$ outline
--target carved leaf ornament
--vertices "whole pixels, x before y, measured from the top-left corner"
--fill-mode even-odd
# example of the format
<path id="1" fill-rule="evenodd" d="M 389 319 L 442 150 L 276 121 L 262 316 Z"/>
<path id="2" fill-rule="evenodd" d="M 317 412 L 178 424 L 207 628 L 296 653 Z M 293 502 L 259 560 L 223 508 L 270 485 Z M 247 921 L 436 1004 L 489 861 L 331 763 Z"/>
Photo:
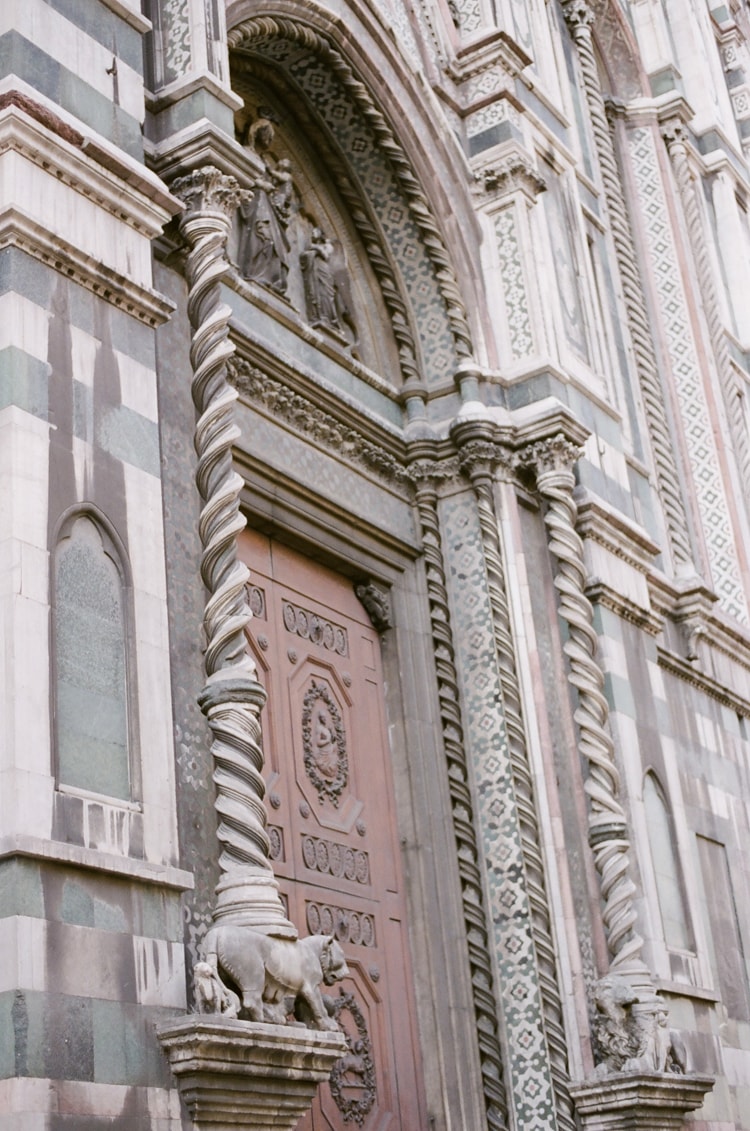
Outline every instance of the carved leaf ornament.
<path id="1" fill-rule="evenodd" d="M 345 1123 L 352 1121 L 361 1127 L 376 1101 L 376 1077 L 371 1044 L 364 1016 L 353 994 L 342 992 L 333 1001 L 333 1015 L 346 1036 L 348 1051 L 332 1068 L 329 1084 L 332 1098 L 342 1114 Z M 341 1014 L 347 1011 L 356 1025 L 356 1036 L 350 1033 L 341 1021 Z"/>
<path id="2" fill-rule="evenodd" d="M 304 764 L 309 779 L 318 793 L 321 803 L 328 799 L 334 806 L 338 806 L 341 793 L 348 781 L 348 762 L 345 731 L 337 704 L 326 683 L 313 680 L 303 699 L 302 725 Z"/>

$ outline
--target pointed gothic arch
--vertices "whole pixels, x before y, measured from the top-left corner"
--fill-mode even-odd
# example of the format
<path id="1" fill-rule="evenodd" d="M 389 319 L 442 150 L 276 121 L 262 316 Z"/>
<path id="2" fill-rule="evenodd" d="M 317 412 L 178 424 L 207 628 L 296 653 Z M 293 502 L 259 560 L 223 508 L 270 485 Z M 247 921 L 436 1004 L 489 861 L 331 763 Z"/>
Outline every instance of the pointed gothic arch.
<path id="1" fill-rule="evenodd" d="M 461 360 L 473 356 L 473 342 L 468 317 L 452 260 L 436 216 L 409 157 L 393 127 L 337 41 L 334 21 L 306 5 L 303 17 L 296 5 L 278 6 L 289 11 L 282 15 L 255 15 L 242 19 L 241 9 L 228 36 L 236 88 L 244 76 L 262 73 L 279 88 L 285 83 L 295 95 L 295 111 L 317 129 L 329 171 L 364 244 L 371 267 L 377 278 L 397 345 L 405 393 L 410 384 L 439 385 L 451 380 Z"/>

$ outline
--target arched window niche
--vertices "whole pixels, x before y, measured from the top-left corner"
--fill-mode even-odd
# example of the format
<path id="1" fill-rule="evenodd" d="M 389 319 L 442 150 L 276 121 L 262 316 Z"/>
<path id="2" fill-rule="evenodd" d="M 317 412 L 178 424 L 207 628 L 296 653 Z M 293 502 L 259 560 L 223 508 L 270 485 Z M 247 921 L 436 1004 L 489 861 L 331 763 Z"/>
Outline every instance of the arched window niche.
<path id="1" fill-rule="evenodd" d="M 129 652 L 129 574 L 126 555 L 114 530 L 103 516 L 91 507 L 70 512 L 60 524 L 54 547 L 52 577 L 52 681 L 54 689 L 54 740 L 56 785 L 62 789 L 70 788 L 127 801 L 135 799 L 138 785 L 133 767 L 133 715 L 129 701 L 133 662 Z"/>
<path id="2" fill-rule="evenodd" d="M 673 824 L 660 783 L 653 772 L 649 770 L 644 777 L 643 794 L 652 864 L 665 944 L 670 951 L 695 953 L 695 944 L 685 899 L 683 878 L 677 854 Z"/>

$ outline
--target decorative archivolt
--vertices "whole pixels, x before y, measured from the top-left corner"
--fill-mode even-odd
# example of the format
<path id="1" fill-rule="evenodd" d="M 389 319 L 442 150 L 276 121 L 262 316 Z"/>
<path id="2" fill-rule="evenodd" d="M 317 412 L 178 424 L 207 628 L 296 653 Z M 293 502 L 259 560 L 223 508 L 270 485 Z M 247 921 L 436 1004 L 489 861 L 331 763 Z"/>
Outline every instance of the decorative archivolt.
<path id="1" fill-rule="evenodd" d="M 327 36 L 300 20 L 271 16 L 256 16 L 242 22 L 229 32 L 229 48 L 237 50 L 250 48 L 264 40 L 283 39 L 314 54 L 331 72 L 374 135 L 408 205 L 410 215 L 419 232 L 426 253 L 433 267 L 457 356 L 470 357 L 473 349 L 467 315 L 453 267 L 431 208 L 403 148 L 383 114 L 348 62 Z M 365 242 L 392 316 L 400 351 L 411 347 L 400 321 L 406 319 L 406 313 L 381 248 L 377 228 L 364 212 L 360 195 L 354 192 L 355 199 L 346 199 L 353 191 L 353 187 L 344 176 L 338 186 L 349 206 L 353 207 L 353 218 Z"/>

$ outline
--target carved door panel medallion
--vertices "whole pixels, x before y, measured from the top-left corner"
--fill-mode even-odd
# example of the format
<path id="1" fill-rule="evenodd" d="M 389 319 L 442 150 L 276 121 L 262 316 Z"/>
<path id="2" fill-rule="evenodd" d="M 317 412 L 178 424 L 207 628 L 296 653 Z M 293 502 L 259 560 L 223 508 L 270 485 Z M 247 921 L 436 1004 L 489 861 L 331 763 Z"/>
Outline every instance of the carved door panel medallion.
<path id="1" fill-rule="evenodd" d="M 405 904 L 391 765 L 386 732 L 379 638 L 349 581 L 263 536 L 249 531 L 241 540 L 241 554 L 249 566 L 261 615 L 250 624 L 249 645 L 270 698 L 263 714 L 268 809 L 274 868 L 291 917 L 301 932 L 334 934 L 344 949 L 351 976 L 330 992 L 326 1006 L 347 1037 L 347 1052 L 319 1093 L 310 1115 L 299 1125 L 305 1131 L 341 1131 L 359 1127 L 366 1131 L 416 1131 L 426 1125 L 409 950 L 405 922 Z"/>

